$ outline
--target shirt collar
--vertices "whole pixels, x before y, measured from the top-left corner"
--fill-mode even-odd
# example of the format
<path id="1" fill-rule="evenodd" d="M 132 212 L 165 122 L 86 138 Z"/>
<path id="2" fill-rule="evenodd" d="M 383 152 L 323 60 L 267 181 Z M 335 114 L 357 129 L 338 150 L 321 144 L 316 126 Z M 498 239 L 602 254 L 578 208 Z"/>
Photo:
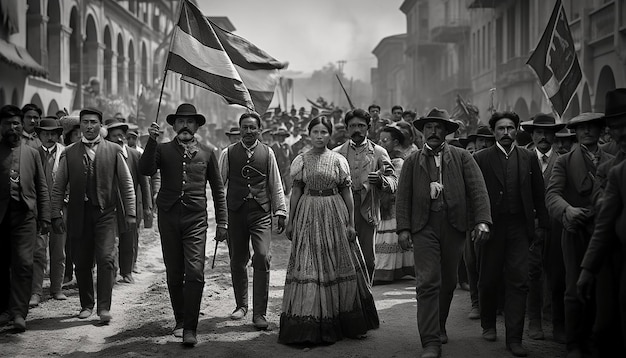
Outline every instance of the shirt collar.
<path id="1" fill-rule="evenodd" d="M 247 151 L 254 151 L 254 150 L 257 146 L 259 144 L 259 140 L 257 139 L 250 147 L 246 146 L 242 139 L 241 143 L 242 145 Z"/>
<path id="2" fill-rule="evenodd" d="M 101 139 L 101 137 L 99 133 L 98 135 L 95 139 L 91 140 L 86 139 L 83 135 L 81 138 L 81 140 L 83 143 L 90 144 L 95 144 L 93 145 L 100 143 Z"/>
<path id="3" fill-rule="evenodd" d="M 349 141 L 350 146 L 352 146 L 354 148 L 360 148 L 366 145 L 368 141 L 366 137 L 361 144 L 356 144 L 351 138 Z"/>
<path id="4" fill-rule="evenodd" d="M 56 152 L 57 145 L 56 143 L 50 148 L 46 148 L 43 144 L 42 147 L 44 151 L 45 152 L 51 154 Z"/>
<path id="5" fill-rule="evenodd" d="M 36 138 L 36 134 L 35 132 L 31 133 L 27 133 L 26 131 L 22 131 L 22 136 L 29 139 L 30 140 L 34 140 Z"/>
<path id="6" fill-rule="evenodd" d="M 434 149 L 430 147 L 427 143 L 424 143 L 425 148 L 426 148 L 432 152 L 434 153 L 432 154 L 438 155 L 442 152 L 444 148 L 445 142 L 443 142 L 438 148 Z"/>
<path id="7" fill-rule="evenodd" d="M 553 151 L 552 147 L 548 152 L 544 153 L 541 153 L 536 147 L 535 150 L 538 157 L 539 158 L 541 159 L 545 154 L 548 158 L 552 156 Z"/>
<path id="8" fill-rule="evenodd" d="M 496 141 L 496 145 L 503 154 L 507 157 L 509 157 L 515 148 L 517 146 L 513 144 L 512 143 L 511 148 L 507 154 L 507 152 L 500 144 L 500 143 Z"/>

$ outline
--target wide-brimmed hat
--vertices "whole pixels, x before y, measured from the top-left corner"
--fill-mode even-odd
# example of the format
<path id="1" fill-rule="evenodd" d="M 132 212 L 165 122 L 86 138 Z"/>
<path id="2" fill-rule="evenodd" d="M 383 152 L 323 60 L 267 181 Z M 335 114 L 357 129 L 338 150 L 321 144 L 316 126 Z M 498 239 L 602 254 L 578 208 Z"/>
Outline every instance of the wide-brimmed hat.
<path id="1" fill-rule="evenodd" d="M 100 111 L 96 109 L 87 107 L 88 108 L 83 108 L 79 113 L 79 118 L 80 118 L 87 114 L 94 114 L 98 116 L 100 122 L 102 123 L 103 116 L 101 111 Z"/>
<path id="2" fill-rule="evenodd" d="M 601 125 L 605 125 L 604 113 L 592 112 L 586 112 L 578 115 L 570 120 L 567 124 L 567 128 L 572 129 L 576 128 L 579 125 L 585 123 L 597 123 Z"/>
<path id="3" fill-rule="evenodd" d="M 122 122 L 117 118 L 109 118 L 104 121 L 104 126 L 106 127 L 107 131 L 117 128 L 121 129 L 125 132 L 127 132 L 130 126 L 126 123 Z"/>
<path id="4" fill-rule="evenodd" d="M 529 121 L 522 122 L 521 125 L 522 129 L 528 132 L 532 132 L 536 128 L 550 129 L 556 132 L 565 127 L 567 125 L 564 123 L 556 123 L 555 117 L 551 114 L 542 113 L 538 113 Z"/>
<path id="5" fill-rule="evenodd" d="M 617 88 L 617 89 L 607 92 L 605 99 L 605 116 L 606 124 L 610 127 L 620 127 L 626 125 L 626 88 Z"/>
<path id="6" fill-rule="evenodd" d="M 198 113 L 195 106 L 189 103 L 184 103 L 179 106 L 174 114 L 169 114 L 166 118 L 167 123 L 171 125 L 175 122 L 176 118 L 181 117 L 194 117 L 199 126 L 205 125 L 206 121 L 204 116 Z"/>
<path id="7" fill-rule="evenodd" d="M 562 129 L 555 133 L 555 137 L 558 138 L 576 138 L 576 133 L 573 132 L 566 128 L 562 128 Z"/>
<path id="8" fill-rule="evenodd" d="M 40 120 L 38 125 L 34 128 L 37 133 L 41 131 L 55 131 L 59 133 L 59 134 L 63 133 L 63 128 L 55 116 L 46 116 Z"/>
<path id="9" fill-rule="evenodd" d="M 239 135 L 241 134 L 240 129 L 239 127 L 231 127 L 230 130 L 225 132 L 225 133 L 227 136 L 234 135 Z"/>
<path id="10" fill-rule="evenodd" d="M 435 107 L 425 116 L 419 118 L 414 121 L 413 120 L 413 124 L 418 130 L 423 131 L 424 125 L 428 122 L 434 121 L 438 121 L 444 125 L 448 134 L 453 133 L 459 128 L 459 124 L 451 120 L 448 112 L 444 109 L 439 109 Z"/>

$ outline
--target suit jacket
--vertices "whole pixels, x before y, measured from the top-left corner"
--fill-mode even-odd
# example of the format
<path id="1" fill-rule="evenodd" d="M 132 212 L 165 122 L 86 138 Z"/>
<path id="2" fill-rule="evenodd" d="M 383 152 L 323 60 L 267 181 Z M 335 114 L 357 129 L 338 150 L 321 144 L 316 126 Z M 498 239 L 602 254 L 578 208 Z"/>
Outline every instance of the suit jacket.
<path id="1" fill-rule="evenodd" d="M 447 218 L 450 224 L 456 229 L 464 232 L 468 230 L 470 223 L 492 223 L 490 205 L 487 195 L 487 189 L 480 169 L 470 153 L 462 149 L 449 145 L 444 145 L 441 168 L 442 172 L 443 196 L 447 209 Z M 427 165 L 428 159 L 422 149 L 410 155 L 405 161 L 400 177 L 396 194 L 396 209 L 397 233 L 409 229 L 413 234 L 423 229 L 428 222 L 431 202 L 430 195 L 430 177 Z"/>
<path id="2" fill-rule="evenodd" d="M 122 149 L 122 153 L 125 159 L 131 175 L 134 190 L 136 194 L 135 199 L 135 207 L 138 223 L 141 217 L 140 212 L 142 213 L 151 210 L 152 204 L 149 179 L 147 176 L 141 175 L 139 168 L 139 160 L 141 156 L 139 150 L 126 146 Z M 117 217 L 118 221 L 118 225 L 120 232 L 124 232 L 129 229 L 124 218 L 125 214 L 123 209 L 122 200 L 118 200 L 117 208 L 118 210 Z M 138 207 L 141 203 L 142 207 Z"/>
<path id="3" fill-rule="evenodd" d="M 598 166 L 596 173 L 595 180 L 593 185 L 592 196 L 592 202 L 596 210 L 598 212 L 602 204 L 603 193 L 606 187 L 608 179 L 608 172 L 615 166 L 622 162 L 626 157 L 626 152 L 618 151 L 615 157 L 608 160 Z"/>
<path id="4" fill-rule="evenodd" d="M 68 236 L 75 237 L 82 235 L 85 207 L 85 199 L 87 169 L 84 162 L 84 157 L 86 153 L 84 144 L 79 141 L 67 147 L 61 156 L 52 194 L 52 218 L 61 218 L 64 214 L 68 219 Z M 123 209 L 126 216 L 136 216 L 135 193 L 131 176 L 120 146 L 111 142 L 102 139 L 97 147 L 94 162 L 94 173 L 98 205 L 102 211 L 115 209 L 118 200 L 121 200 Z M 66 214 L 62 212 L 66 189 L 69 184 L 69 201 Z"/>
<path id="5" fill-rule="evenodd" d="M 56 171 L 58 170 L 58 167 L 61 155 L 65 148 L 65 146 L 60 143 L 56 143 L 55 145 L 56 147 L 54 164 L 53 165 L 52 171 L 53 177 L 53 182 L 56 175 Z M 38 150 L 42 162 L 42 166 L 45 159 L 44 160 L 46 153 L 44 152 L 43 145 L 36 149 Z M 49 188 L 50 195 L 52 191 L 52 187 Z"/>
<path id="6" fill-rule="evenodd" d="M 373 225 L 377 225 L 380 220 L 380 199 L 378 193 L 379 190 L 391 193 L 396 193 L 398 179 L 395 172 L 393 165 L 387 152 L 384 148 L 366 139 L 368 145 L 365 166 L 361 171 L 362 175 L 361 180 L 364 184 L 364 188 L 355 188 L 353 185 L 353 190 L 357 190 L 364 189 L 361 195 L 361 203 L 355 203 L 355 210 L 358 209 L 364 218 Z M 367 175 L 371 172 L 379 171 L 382 179 L 382 187 L 379 189 L 368 184 Z M 348 151 L 351 141 L 348 141 L 332 150 L 341 154 L 347 159 L 348 157 Z"/>
<path id="7" fill-rule="evenodd" d="M 536 227 L 549 229 L 549 221 L 545 203 L 543 176 L 536 155 L 528 150 L 520 147 L 516 147 L 518 162 L 518 171 L 522 203 L 529 237 L 532 238 Z M 482 172 L 486 185 L 490 200 L 493 223 L 497 223 L 499 214 L 505 212 L 504 205 L 505 181 L 504 174 L 500 166 L 499 149 L 497 145 L 493 146 L 474 153 L 474 157 Z M 537 218 L 537 225 L 534 223 Z"/>
<path id="8" fill-rule="evenodd" d="M 30 210 L 33 211 L 40 221 L 50 222 L 50 199 L 44 171 L 39 154 L 37 150 L 27 145 L 21 144 L 20 153 L 19 170 L 21 194 L 21 198 Z M 0 221 L 4 217 L 8 209 L 11 197 L 10 190 L 10 179 L 9 179 L 11 164 L 9 158 L 13 150 L 7 145 L 0 140 L 0 183 L 4 183 L 0 188 Z"/>
<path id="9" fill-rule="evenodd" d="M 562 217 L 566 209 L 570 206 L 587 208 L 593 210 L 592 193 L 596 171 L 589 172 L 584 158 L 584 154 L 580 146 L 576 146 L 571 152 L 560 156 L 554 166 L 549 184 L 546 191 L 546 205 L 551 217 L 562 223 Z M 600 149 L 600 158 L 598 166 L 614 157 Z"/>
<path id="10" fill-rule="evenodd" d="M 594 273 L 598 273 L 609 257 L 611 250 L 619 239 L 623 252 L 626 250 L 626 190 L 624 183 L 626 180 L 626 160 L 622 162 L 609 171 L 607 186 L 604 193 L 601 207 L 596 218 L 594 230 L 581 265 L 583 267 Z"/>

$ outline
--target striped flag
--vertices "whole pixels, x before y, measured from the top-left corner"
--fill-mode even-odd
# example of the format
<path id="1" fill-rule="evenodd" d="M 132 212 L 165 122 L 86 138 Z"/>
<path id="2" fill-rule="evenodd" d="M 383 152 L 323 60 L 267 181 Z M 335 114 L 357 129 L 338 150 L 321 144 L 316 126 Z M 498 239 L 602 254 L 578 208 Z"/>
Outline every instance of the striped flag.
<path id="1" fill-rule="evenodd" d="M 181 14 L 173 35 L 172 45 L 169 53 L 166 69 L 181 74 L 183 80 L 211 91 L 221 96 L 230 104 L 237 104 L 262 114 L 267 110 L 274 94 L 275 87 L 278 81 L 278 69 L 286 68 L 287 63 L 280 62 L 246 40 L 220 28 L 207 19 L 196 6 L 187 0 L 183 0 L 181 6 Z"/>
<path id="2" fill-rule="evenodd" d="M 582 77 L 582 72 L 578 61 L 573 39 L 561 0 L 557 0 L 548 24 L 536 48 L 527 62 L 537 76 L 546 96 L 550 101 L 553 109 L 560 117 L 564 113 L 574 95 Z"/>

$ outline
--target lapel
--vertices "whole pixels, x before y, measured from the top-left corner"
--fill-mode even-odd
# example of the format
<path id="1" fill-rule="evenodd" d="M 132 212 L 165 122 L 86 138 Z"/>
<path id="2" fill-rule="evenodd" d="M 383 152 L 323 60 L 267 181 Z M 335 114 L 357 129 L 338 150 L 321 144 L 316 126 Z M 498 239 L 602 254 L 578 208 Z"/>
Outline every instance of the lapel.
<path id="1" fill-rule="evenodd" d="M 492 145 L 494 146 L 484 150 L 489 150 L 488 155 L 489 153 L 488 160 L 489 164 L 495 176 L 500 183 L 503 188 L 505 184 L 502 167 L 501 165 L 498 151 L 500 150 L 496 145 Z"/>
<path id="2" fill-rule="evenodd" d="M 348 150 L 350 143 L 350 142 L 348 139 L 345 143 L 340 146 L 338 152 L 343 155 L 343 156 L 347 158 L 348 154 Z"/>
<path id="3" fill-rule="evenodd" d="M 531 172 L 530 168 L 531 164 L 530 161 L 532 156 L 536 158 L 536 155 L 533 156 L 525 155 L 526 153 L 520 147 L 513 149 L 517 151 L 518 163 L 518 174 L 520 181 L 520 187 L 523 187 L 524 182 L 525 183 L 529 176 L 526 174 Z"/>
<path id="4" fill-rule="evenodd" d="M 418 161 L 424 173 L 428 176 L 428 169 L 426 161 L 427 160 L 426 156 L 423 152 L 423 150 L 419 150 L 417 155 L 418 157 Z"/>
<path id="5" fill-rule="evenodd" d="M 573 151 L 570 158 L 570 164 L 568 167 L 568 174 L 570 175 L 578 193 L 581 194 L 588 191 L 588 190 L 592 184 L 591 182 L 590 173 L 585 160 L 583 156 L 582 149 L 578 145 Z"/>
<path id="6" fill-rule="evenodd" d="M 31 167 L 30 162 L 28 157 L 29 155 L 26 146 L 28 145 L 24 144 L 21 144 L 20 153 L 20 157 L 19 168 L 20 172 L 19 174 L 21 179 L 28 178 L 28 180 L 33 177 L 31 171 Z"/>

